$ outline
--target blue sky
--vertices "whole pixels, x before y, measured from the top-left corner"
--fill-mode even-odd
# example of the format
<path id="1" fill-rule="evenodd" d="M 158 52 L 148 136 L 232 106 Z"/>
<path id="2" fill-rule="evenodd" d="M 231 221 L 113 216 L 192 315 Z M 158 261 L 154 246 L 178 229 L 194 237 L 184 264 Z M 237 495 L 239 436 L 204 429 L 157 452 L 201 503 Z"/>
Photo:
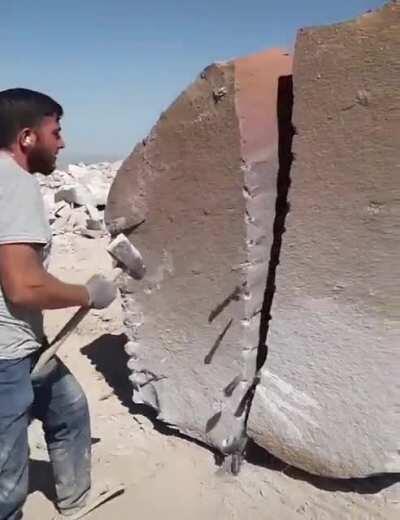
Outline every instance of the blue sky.
<path id="1" fill-rule="evenodd" d="M 297 28 L 325 24 L 348 19 L 383 4 L 383 0 L 216 0 L 212 2 L 203 0 L 67 0 L 0 0 L 0 32 L 1 66 L 0 89 L 21 86 L 47 92 L 63 105 L 66 113 L 63 123 L 65 137 L 68 147 L 64 154 L 64 161 L 114 159 L 126 156 L 138 140 L 146 135 L 160 114 L 208 63 L 256 52 L 271 47 L 293 48 Z"/>

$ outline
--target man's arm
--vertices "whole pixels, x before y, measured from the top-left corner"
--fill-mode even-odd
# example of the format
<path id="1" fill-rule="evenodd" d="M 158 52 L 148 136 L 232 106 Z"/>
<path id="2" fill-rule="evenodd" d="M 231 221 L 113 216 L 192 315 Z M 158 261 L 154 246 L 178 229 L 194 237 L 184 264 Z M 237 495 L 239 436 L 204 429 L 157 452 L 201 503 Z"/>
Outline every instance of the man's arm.
<path id="1" fill-rule="evenodd" d="M 89 306 L 91 302 L 87 286 L 64 283 L 47 272 L 43 267 L 40 252 L 40 247 L 33 244 L 0 244 L 0 284 L 8 300 L 17 305 L 29 308 L 40 309 L 54 309 L 78 306 Z"/>

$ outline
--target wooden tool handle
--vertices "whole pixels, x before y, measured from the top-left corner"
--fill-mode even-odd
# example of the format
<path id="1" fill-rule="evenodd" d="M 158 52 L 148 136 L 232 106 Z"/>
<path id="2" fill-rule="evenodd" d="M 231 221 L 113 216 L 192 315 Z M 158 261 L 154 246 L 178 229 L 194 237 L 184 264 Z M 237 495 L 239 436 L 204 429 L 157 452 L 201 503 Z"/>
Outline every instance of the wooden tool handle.
<path id="1" fill-rule="evenodd" d="M 59 332 L 51 342 L 49 346 L 40 356 L 37 362 L 31 372 L 32 376 L 36 375 L 39 371 L 57 352 L 62 345 L 91 309 L 87 307 L 80 307 Z M 115 268 L 111 279 L 114 283 L 122 272 L 123 271 L 119 268 Z"/>
<path id="2" fill-rule="evenodd" d="M 78 325 L 88 313 L 91 308 L 82 307 L 76 311 L 69 321 L 63 327 L 52 341 L 49 346 L 40 356 L 37 362 L 32 370 L 31 375 L 36 375 L 43 366 L 55 355 L 58 350 L 70 335 L 74 331 Z"/>

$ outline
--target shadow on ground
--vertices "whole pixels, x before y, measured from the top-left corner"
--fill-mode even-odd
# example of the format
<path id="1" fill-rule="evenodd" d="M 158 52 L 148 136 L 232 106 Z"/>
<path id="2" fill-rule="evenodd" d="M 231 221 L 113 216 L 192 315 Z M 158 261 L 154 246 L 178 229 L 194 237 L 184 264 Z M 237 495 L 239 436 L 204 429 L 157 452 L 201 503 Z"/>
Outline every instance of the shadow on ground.
<path id="1" fill-rule="evenodd" d="M 101 373 L 120 401 L 122 405 L 126 407 L 132 415 L 142 415 L 149 419 L 157 431 L 162 434 L 187 440 L 213 453 L 217 466 L 222 464 L 222 455 L 205 444 L 181 433 L 175 428 L 158 420 L 156 412 L 148 406 L 135 404 L 132 400 L 132 388 L 129 378 L 130 373 L 127 364 L 129 358 L 124 349 L 127 337 L 123 334 L 119 335 L 105 334 L 81 349 L 82 353 L 87 356 L 97 371 Z M 362 479 L 337 479 L 318 477 L 307 473 L 284 463 L 250 440 L 246 452 L 246 459 L 248 463 L 267 468 L 273 471 L 282 472 L 293 479 L 305 481 L 319 489 L 327 491 L 354 492 L 361 494 L 375 494 L 400 481 L 400 474 L 376 476 Z"/>
<path id="2" fill-rule="evenodd" d="M 376 494 L 400 481 L 400 473 L 371 476 L 367 478 L 339 479 L 316 476 L 289 465 L 278 459 L 268 452 L 250 440 L 247 449 L 246 458 L 249 463 L 275 471 L 281 472 L 293 479 L 298 480 L 305 481 L 317 488 L 325 491 L 338 492 L 352 492 L 362 494 Z"/>
<path id="3" fill-rule="evenodd" d="M 81 351 L 91 362 L 97 371 L 102 374 L 106 381 L 120 401 L 122 405 L 126 407 L 132 415 L 140 415 L 145 417 L 151 421 L 155 430 L 164 435 L 173 436 L 189 441 L 213 453 L 217 463 L 220 463 L 221 456 L 209 446 L 202 442 L 183 434 L 172 425 L 162 422 L 157 419 L 157 412 L 147 405 L 137 404 L 132 401 L 132 386 L 129 379 L 130 372 L 127 366 L 129 358 L 124 349 L 127 339 L 124 334 L 117 335 L 109 334 L 105 334 L 91 343 L 82 348 Z"/>

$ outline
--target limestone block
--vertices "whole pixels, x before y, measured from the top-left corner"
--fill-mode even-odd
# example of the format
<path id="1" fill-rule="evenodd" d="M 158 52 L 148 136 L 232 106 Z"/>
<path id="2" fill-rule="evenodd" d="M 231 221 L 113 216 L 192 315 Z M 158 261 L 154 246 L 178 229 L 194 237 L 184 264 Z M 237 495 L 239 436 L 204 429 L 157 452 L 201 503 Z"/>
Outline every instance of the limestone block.
<path id="1" fill-rule="evenodd" d="M 80 206 L 92 205 L 96 205 L 96 201 L 94 196 L 87 188 L 82 185 L 78 184 L 74 184 L 72 185 L 66 186 L 58 190 L 55 195 L 55 202 L 63 201 Z"/>
<path id="2" fill-rule="evenodd" d="M 400 328 L 400 183 L 400 3 L 393 1 L 380 10 L 347 23 L 299 31 L 294 60 L 294 123 L 297 133 L 294 139 L 294 159 L 289 196 L 290 210 L 283 239 L 268 341 L 269 352 L 250 412 L 249 433 L 258 443 L 288 463 L 317 474 L 338 477 L 359 477 L 386 472 L 400 472 L 400 367 L 399 350 Z"/>
<path id="3" fill-rule="evenodd" d="M 275 50 L 224 64 L 216 64 L 206 68 L 161 117 L 147 139 L 138 145 L 121 167 L 111 188 L 105 213 L 106 223 L 111 233 L 124 232 L 141 252 L 147 267 L 147 274 L 141 283 L 126 277 L 123 295 L 125 322 L 130 341 L 127 346 L 134 401 L 146 403 L 157 410 L 159 419 L 227 453 L 235 449 L 244 436 L 246 410 L 243 401 L 255 375 L 260 322 L 270 250 L 272 242 L 278 168 L 278 140 L 277 103 L 279 78 L 290 75 L 292 58 L 280 51 Z"/>

